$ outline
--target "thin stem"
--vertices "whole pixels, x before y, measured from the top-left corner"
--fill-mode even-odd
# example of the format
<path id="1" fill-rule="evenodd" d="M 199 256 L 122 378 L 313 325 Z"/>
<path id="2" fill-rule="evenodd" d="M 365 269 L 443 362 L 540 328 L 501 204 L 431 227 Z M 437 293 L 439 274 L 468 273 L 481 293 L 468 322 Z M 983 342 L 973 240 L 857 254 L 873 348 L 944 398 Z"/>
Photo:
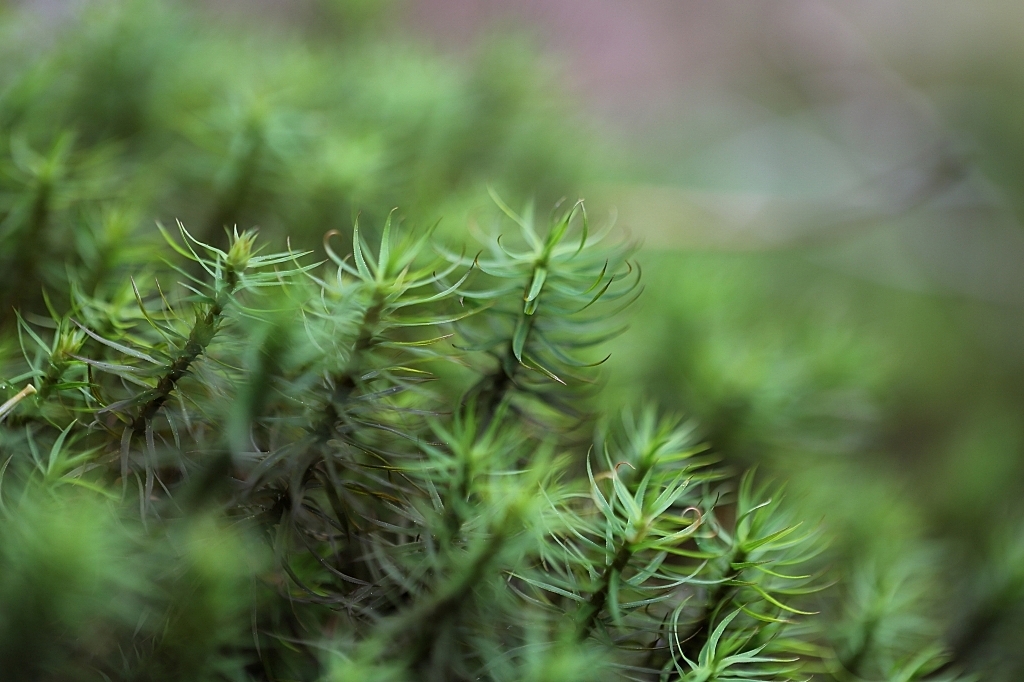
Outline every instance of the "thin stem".
<path id="1" fill-rule="evenodd" d="M 40 382 L 40 386 L 38 390 L 38 400 L 46 399 L 54 388 L 61 380 L 67 368 L 67 363 L 50 360 L 48 364 L 47 370 Z"/>
<path id="2" fill-rule="evenodd" d="M 508 342 L 495 370 L 481 378 L 469 393 L 476 396 L 478 411 L 484 427 L 488 426 L 500 404 L 505 400 L 507 395 L 517 386 L 515 379 L 521 365 L 516 356 L 515 347 L 515 335 Z M 534 314 L 527 314 L 525 309 L 520 310 L 514 330 L 518 329 L 521 324 L 525 326 L 522 346 L 523 352 L 528 345 L 535 320 L 536 311 L 540 306 L 542 290 L 535 301 Z M 539 268 L 545 268 L 547 264 L 547 254 L 535 263 L 529 278 L 524 286 L 524 300 L 529 291 Z"/>
<path id="3" fill-rule="evenodd" d="M 741 571 L 733 569 L 734 565 L 746 562 L 746 553 L 737 548 L 730 558 L 726 574 L 710 593 L 704 607 L 703 614 L 684 643 L 683 654 L 691 660 L 696 660 L 699 655 L 712 631 L 715 617 L 720 611 L 722 606 L 728 602 L 736 591 L 736 587 L 732 584 L 738 577 Z"/>
<path id="4" fill-rule="evenodd" d="M 583 640 L 589 636 L 596 625 L 598 616 L 603 612 L 610 594 L 612 584 L 626 567 L 633 555 L 633 549 L 629 543 L 624 543 L 617 551 L 613 560 L 605 569 L 600 579 L 598 589 L 594 591 L 583 610 L 583 619 L 577 631 L 578 639 Z"/>
<path id="5" fill-rule="evenodd" d="M 596 624 L 597 618 L 604 609 L 610 592 L 612 581 L 626 568 L 634 553 L 631 544 L 626 542 L 619 547 L 611 564 L 607 566 L 601 577 L 598 588 L 591 596 L 584 610 L 584 620 L 578 630 L 579 638 L 584 639 L 591 633 Z M 631 493 L 635 494 L 639 481 L 644 480 L 654 463 L 641 457 L 642 464 L 626 484 L 627 488 Z"/>
<path id="6" fill-rule="evenodd" d="M 505 400 L 507 395 L 516 387 L 515 378 L 519 365 L 515 362 L 510 340 L 506 351 L 499 361 L 499 365 L 496 370 L 482 377 L 470 392 L 475 398 L 477 405 L 477 412 L 480 417 L 483 428 L 487 428 L 497 411 L 499 405 Z"/>
<path id="7" fill-rule="evenodd" d="M 359 361 L 364 353 L 375 346 L 376 329 L 381 320 L 385 301 L 383 293 L 375 289 L 371 303 L 364 312 L 359 325 L 347 367 L 331 376 L 334 387 L 324 409 L 322 417 L 311 430 L 317 437 L 317 442 L 322 443 L 329 439 L 335 424 L 341 416 L 337 405 L 346 403 L 350 399 L 356 388 L 355 378 L 360 372 L 361 363 Z"/>
<path id="8" fill-rule="evenodd" d="M 408 636 L 413 635 L 411 663 L 412 669 L 420 666 L 429 659 L 434 643 L 443 631 L 443 626 L 460 610 L 469 594 L 484 576 L 488 566 L 500 550 L 505 540 L 505 535 L 499 531 L 494 531 L 458 578 L 426 603 L 411 610 L 406 617 L 399 620 L 395 629 L 390 634 L 391 641 L 400 641 Z"/>
<path id="9" fill-rule="evenodd" d="M 141 408 L 131 425 L 132 432 L 137 434 L 145 430 L 146 425 L 159 411 L 179 382 L 186 374 L 196 359 L 205 352 L 215 335 L 224 310 L 238 284 L 238 274 L 228 268 L 224 284 L 220 287 L 206 314 L 197 318 L 183 349 L 157 383 L 152 396 Z"/>

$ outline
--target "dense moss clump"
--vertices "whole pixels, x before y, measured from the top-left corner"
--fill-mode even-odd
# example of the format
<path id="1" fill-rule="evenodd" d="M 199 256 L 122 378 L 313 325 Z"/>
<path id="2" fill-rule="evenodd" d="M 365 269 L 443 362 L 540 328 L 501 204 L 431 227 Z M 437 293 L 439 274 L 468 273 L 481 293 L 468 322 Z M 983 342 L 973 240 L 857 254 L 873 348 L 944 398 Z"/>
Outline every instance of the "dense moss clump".
<path id="1" fill-rule="evenodd" d="M 569 119 L 548 116 L 553 100 L 530 62 L 509 45 L 495 47 L 469 69 L 388 38 L 372 2 L 313 3 L 318 25 L 302 41 L 267 32 L 255 38 L 160 2 L 97 4 L 40 34 L 15 14 L 0 14 L 0 596 L 0 676 L 5 680 L 649 680 L 956 679 L 938 634 L 916 620 L 914 593 L 868 574 L 833 589 L 827 533 L 784 501 L 781 488 L 736 459 L 726 466 L 690 423 L 644 404 L 608 414 L 602 367 L 644 284 L 632 245 L 618 240 L 610 225 L 592 226 L 582 203 L 557 202 L 587 175 Z M 527 194 L 552 211 L 539 218 Z M 421 226 L 404 225 L 395 204 Z"/>

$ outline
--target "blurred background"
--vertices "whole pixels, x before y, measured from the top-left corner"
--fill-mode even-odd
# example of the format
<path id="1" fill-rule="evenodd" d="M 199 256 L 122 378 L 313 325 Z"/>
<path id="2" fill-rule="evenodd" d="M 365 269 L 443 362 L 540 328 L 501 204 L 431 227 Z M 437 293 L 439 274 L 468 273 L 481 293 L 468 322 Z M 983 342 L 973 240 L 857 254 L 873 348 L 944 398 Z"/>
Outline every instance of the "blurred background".
<path id="1" fill-rule="evenodd" d="M 394 206 L 415 225 L 441 219 L 445 234 L 458 238 L 493 213 L 485 187 L 490 184 L 513 205 L 532 198 L 542 208 L 565 196 L 586 198 L 593 220 L 610 220 L 638 242 L 647 288 L 627 333 L 616 340 L 603 399 L 609 408 L 650 400 L 694 419 L 720 456 L 741 468 L 755 464 L 788 484 L 790 498 L 832 535 L 841 606 L 824 605 L 836 643 L 850 658 L 898 659 L 931 640 L 945 643 L 956 665 L 983 671 L 985 680 L 1024 680 L 1024 376 L 1024 4 L 1017 2 L 750 1 L 612 0 L 227 0 L 199 2 L 30 0 L 0 4 L 0 296 L 4 307 L 42 305 L 27 280 L 58 289 L 70 271 L 88 287 L 155 235 L 154 222 L 181 220 L 199 238 L 218 240 L 223 224 L 251 225 L 301 246 L 314 246 L 328 229 L 347 231 L 357 213 L 374 225 Z M 883 679 L 880 663 L 857 672 L 863 679 Z"/>

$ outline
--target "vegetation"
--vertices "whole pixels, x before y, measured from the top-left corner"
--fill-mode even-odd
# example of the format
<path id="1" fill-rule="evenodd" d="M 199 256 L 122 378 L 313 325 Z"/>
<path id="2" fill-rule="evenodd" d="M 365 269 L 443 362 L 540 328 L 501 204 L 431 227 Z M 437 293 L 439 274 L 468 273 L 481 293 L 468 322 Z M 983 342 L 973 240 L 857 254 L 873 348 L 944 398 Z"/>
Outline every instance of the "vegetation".
<path id="1" fill-rule="evenodd" d="M 806 340 L 797 372 L 772 374 L 780 364 L 742 344 L 709 313 L 732 309 L 701 289 L 707 270 L 664 266 L 645 276 L 639 263 L 659 265 L 604 221 L 590 221 L 582 202 L 566 202 L 589 172 L 567 113 L 559 111 L 535 64 L 509 41 L 482 51 L 471 70 L 397 40 L 385 30 L 387 8 L 359 2 L 313 3 L 314 27 L 301 37 L 230 30 L 171 4 L 135 1 L 92 7 L 44 40 L 16 13 L 0 9 L 0 542 L 0 669 L 9 680 L 721 680 L 958 680 L 1007 621 L 1024 583 L 1013 549 L 984 566 L 993 577 L 959 614 L 942 601 L 945 559 L 938 543 L 923 542 L 915 509 L 884 483 L 863 480 L 837 456 L 827 477 L 815 456 L 856 440 L 847 424 L 812 418 L 826 388 L 855 382 L 884 391 L 888 368 L 870 350 L 832 338 Z M 626 333 L 646 283 L 640 326 Z M 686 307 L 692 327 L 676 329 L 676 307 Z M 705 261 L 719 275 L 731 265 Z"/>

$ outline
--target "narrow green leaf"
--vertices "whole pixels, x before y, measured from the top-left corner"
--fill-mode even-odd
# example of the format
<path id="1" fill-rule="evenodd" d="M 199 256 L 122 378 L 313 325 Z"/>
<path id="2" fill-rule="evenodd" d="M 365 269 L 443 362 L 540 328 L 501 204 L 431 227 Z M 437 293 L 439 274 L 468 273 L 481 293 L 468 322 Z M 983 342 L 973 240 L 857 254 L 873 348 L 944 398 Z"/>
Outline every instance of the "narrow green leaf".
<path id="1" fill-rule="evenodd" d="M 532 281 L 530 286 L 524 298 L 525 302 L 531 302 L 538 298 L 543 288 L 548 272 L 547 268 L 543 266 L 537 266 L 534 270 Z M 527 314 L 533 314 L 529 310 Z"/>
<path id="2" fill-rule="evenodd" d="M 580 209 L 582 216 L 582 226 L 580 242 L 576 252 L 578 254 L 584 247 L 586 245 L 589 234 L 589 225 L 588 218 L 585 206 L 582 200 L 579 200 L 576 205 Z"/>
<path id="3" fill-rule="evenodd" d="M 52 472 L 60 455 L 61 450 L 67 436 L 71 430 L 76 424 L 78 420 L 73 420 L 60 434 L 55 441 L 49 454 L 48 463 L 46 473 L 48 476 Z"/>
<path id="4" fill-rule="evenodd" d="M 522 363 L 523 352 L 531 326 L 530 318 L 521 315 L 517 320 L 512 339 L 512 347 L 513 353 L 517 360 Z"/>
<path id="5" fill-rule="evenodd" d="M 728 626 L 739 613 L 737 610 L 725 617 L 717 627 L 713 631 L 703 646 L 698 658 L 699 662 L 702 667 L 710 667 L 713 661 L 717 660 L 717 650 L 719 642 L 725 631 Z"/>
<path id="6" fill-rule="evenodd" d="M 43 351 L 50 351 L 51 349 L 49 345 L 45 343 L 25 321 L 18 310 L 14 310 L 18 323 L 18 332 L 20 337 L 22 330 L 23 330 L 29 334 L 30 336 Z M 23 353 L 27 354 L 22 343 Z M 54 339 L 56 341 L 57 334 L 55 332 Z"/>
<path id="7" fill-rule="evenodd" d="M 71 321 L 89 336 L 100 343 L 129 356 L 149 362 L 155 365 L 160 365 L 161 363 L 147 354 L 115 342 L 104 338 L 94 333 L 83 325 L 72 319 Z"/>
<path id="8" fill-rule="evenodd" d="M 393 208 L 388 215 L 383 229 L 378 257 L 378 277 L 384 277 L 388 271 L 390 256 L 390 249 L 392 222 L 392 217 L 398 208 Z"/>
<path id="9" fill-rule="evenodd" d="M 487 190 L 491 198 L 502 212 L 516 223 L 522 227 L 525 227 L 525 223 L 522 217 L 515 213 L 499 196 L 492 186 L 488 185 Z"/>
<path id="10" fill-rule="evenodd" d="M 358 218 L 353 228 L 353 254 L 359 274 L 365 279 L 369 280 L 373 279 L 363 253 L 361 237 L 359 233 Z"/>
<path id="11" fill-rule="evenodd" d="M 619 600 L 619 572 L 614 570 L 609 577 L 608 590 L 608 607 L 612 620 L 616 627 L 622 628 L 622 615 Z"/>
<path id="12" fill-rule="evenodd" d="M 803 611 L 787 605 L 774 598 L 771 594 L 759 586 L 754 584 L 748 585 L 757 592 L 762 598 L 781 609 L 795 614 L 808 616 L 812 615 L 816 615 L 817 612 L 811 612 Z"/>
<path id="13" fill-rule="evenodd" d="M 567 385 L 566 382 L 543 364 L 537 360 L 537 358 L 533 356 L 524 356 L 523 365 L 529 369 L 533 369 L 539 371 L 549 378 L 558 383 L 563 385 Z"/>
<path id="14" fill-rule="evenodd" d="M 757 540 L 744 543 L 744 547 L 748 552 L 761 547 L 776 540 L 782 539 L 797 530 L 802 524 L 799 523 L 788 527 Z"/>

